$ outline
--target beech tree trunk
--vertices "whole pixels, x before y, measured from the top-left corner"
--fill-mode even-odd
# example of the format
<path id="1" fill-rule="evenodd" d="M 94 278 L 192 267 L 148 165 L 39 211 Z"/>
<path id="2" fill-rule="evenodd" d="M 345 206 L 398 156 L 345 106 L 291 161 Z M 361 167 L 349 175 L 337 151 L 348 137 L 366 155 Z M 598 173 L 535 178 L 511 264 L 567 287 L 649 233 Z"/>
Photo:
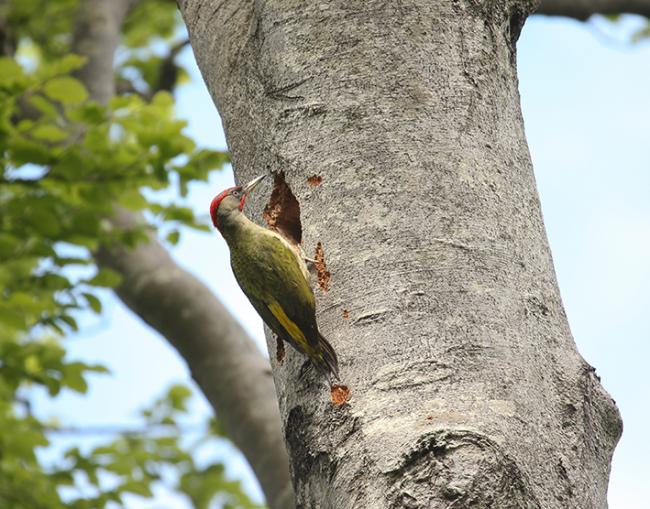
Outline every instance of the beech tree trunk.
<path id="1" fill-rule="evenodd" d="M 604 508 L 612 452 L 622 430 L 617 408 L 576 348 L 563 310 L 544 229 L 520 112 L 514 45 L 533 3 L 525 1 L 426 0 L 309 2 L 281 0 L 216 2 L 185 0 L 180 2 L 197 60 L 223 120 L 237 176 L 243 181 L 267 171 L 284 171 L 301 207 L 305 248 L 309 253 L 321 241 L 331 276 L 330 292 L 317 294 L 319 326 L 339 353 L 342 377 L 353 393 L 348 405 L 333 407 L 326 387 L 292 350 L 283 365 L 273 367 L 298 507 L 347 508 Z M 270 191 L 268 184 L 254 195 L 249 213 L 257 220 Z M 316 174 L 323 182 L 314 188 L 306 180 Z"/>

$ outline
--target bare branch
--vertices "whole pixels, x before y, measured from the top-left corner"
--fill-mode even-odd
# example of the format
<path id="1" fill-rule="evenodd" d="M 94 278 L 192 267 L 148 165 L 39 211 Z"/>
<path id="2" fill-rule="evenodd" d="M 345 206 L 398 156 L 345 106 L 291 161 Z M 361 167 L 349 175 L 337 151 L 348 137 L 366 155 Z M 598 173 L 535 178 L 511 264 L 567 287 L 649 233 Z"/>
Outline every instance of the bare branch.
<path id="1" fill-rule="evenodd" d="M 15 52 L 17 44 L 16 38 L 14 33 L 6 18 L 7 11 L 9 10 L 9 4 L 8 0 L 0 0 L 0 56 L 13 56 Z"/>
<path id="2" fill-rule="evenodd" d="M 643 16 L 650 17 L 650 0 L 542 0 L 536 14 L 540 14 L 571 17 L 581 20 L 585 20 L 595 14 L 620 14 L 625 13 L 638 14 Z"/>
<path id="3" fill-rule="evenodd" d="M 93 436 L 107 435 L 112 436 L 116 435 L 127 436 L 154 436 L 178 434 L 184 434 L 204 432 L 208 429 L 205 423 L 196 423 L 180 425 L 176 425 L 157 423 L 155 424 L 149 424 L 139 427 L 129 427 L 118 425 L 90 426 L 47 426 L 40 428 L 47 433 L 58 435 Z"/>
<path id="4" fill-rule="evenodd" d="M 106 104 L 115 93 L 115 88 L 113 76 L 113 61 L 116 49 L 119 42 L 121 25 L 128 12 L 138 2 L 134 0 L 116 0 L 109 2 L 98 0 L 86 0 L 81 2 L 75 26 L 73 41 L 73 51 L 88 58 L 84 67 L 77 72 L 77 76 L 87 87 L 92 98 L 101 104 Z"/>
<path id="5" fill-rule="evenodd" d="M 139 90 L 130 80 L 123 78 L 118 80 L 116 84 L 116 92 L 118 95 L 129 94 L 134 94 L 139 96 L 148 101 L 152 99 L 155 94 L 161 91 L 172 92 L 177 83 L 179 71 L 179 67 L 175 64 L 175 59 L 184 48 L 189 45 L 189 40 L 185 39 L 171 46 L 167 56 L 161 61 L 159 71 L 157 83 L 151 89 L 146 92 Z"/>
<path id="6" fill-rule="evenodd" d="M 171 92 L 176 84 L 178 77 L 178 68 L 175 63 L 175 58 L 185 47 L 189 45 L 189 39 L 185 39 L 172 46 L 166 58 L 162 61 L 160 69 L 158 83 L 154 90 L 150 91 L 152 96 L 159 91 L 167 91 Z"/>

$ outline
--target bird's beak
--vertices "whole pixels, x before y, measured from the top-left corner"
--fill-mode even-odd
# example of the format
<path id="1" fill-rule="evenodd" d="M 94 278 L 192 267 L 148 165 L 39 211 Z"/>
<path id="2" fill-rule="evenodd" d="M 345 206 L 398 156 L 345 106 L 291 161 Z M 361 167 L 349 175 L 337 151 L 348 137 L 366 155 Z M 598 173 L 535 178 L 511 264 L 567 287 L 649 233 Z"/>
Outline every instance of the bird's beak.
<path id="1" fill-rule="evenodd" d="M 247 196 L 248 194 L 252 192 L 255 187 L 266 177 L 266 173 L 262 175 L 257 177 L 244 186 L 242 190 L 243 194 Z"/>

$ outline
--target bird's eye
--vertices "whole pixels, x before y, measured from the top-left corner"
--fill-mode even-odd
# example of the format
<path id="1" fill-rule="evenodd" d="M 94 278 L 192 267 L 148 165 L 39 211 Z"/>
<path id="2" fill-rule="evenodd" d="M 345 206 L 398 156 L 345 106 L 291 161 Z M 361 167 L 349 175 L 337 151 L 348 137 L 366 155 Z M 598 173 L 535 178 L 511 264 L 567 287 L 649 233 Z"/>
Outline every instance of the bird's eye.
<path id="1" fill-rule="evenodd" d="M 236 198 L 240 198 L 241 194 L 242 193 L 238 190 L 234 190 L 232 193 L 232 195 Z"/>

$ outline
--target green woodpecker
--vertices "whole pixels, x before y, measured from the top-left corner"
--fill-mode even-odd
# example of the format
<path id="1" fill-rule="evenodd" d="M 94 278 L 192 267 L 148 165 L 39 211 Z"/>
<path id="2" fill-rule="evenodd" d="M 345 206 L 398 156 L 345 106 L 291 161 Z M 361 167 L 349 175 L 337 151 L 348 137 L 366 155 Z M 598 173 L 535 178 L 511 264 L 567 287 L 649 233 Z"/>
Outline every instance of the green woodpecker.
<path id="1" fill-rule="evenodd" d="M 278 341 L 286 341 L 301 353 L 305 354 L 318 369 L 327 376 L 332 375 L 339 380 L 337 355 L 329 343 L 318 330 L 315 314 L 315 297 L 309 282 L 309 272 L 299 249 L 294 249 L 285 238 L 275 232 L 257 225 L 246 217 L 243 211 L 246 198 L 266 175 L 262 175 L 244 186 L 237 186 L 225 190 L 215 197 L 211 203 L 210 212 L 213 224 L 221 233 L 229 246 L 232 269 L 239 285 L 263 320 L 278 337 Z"/>

